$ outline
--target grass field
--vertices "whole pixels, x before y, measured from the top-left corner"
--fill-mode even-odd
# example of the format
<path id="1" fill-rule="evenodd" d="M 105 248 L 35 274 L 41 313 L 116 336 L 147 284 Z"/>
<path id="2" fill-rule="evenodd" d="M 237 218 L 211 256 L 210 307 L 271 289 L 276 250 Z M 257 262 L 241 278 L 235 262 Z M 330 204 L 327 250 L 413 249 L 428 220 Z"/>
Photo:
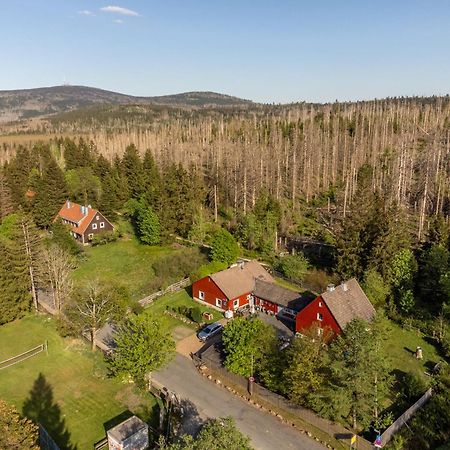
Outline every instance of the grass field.
<path id="1" fill-rule="evenodd" d="M 414 330 L 407 330 L 390 321 L 391 334 L 391 338 L 386 342 L 387 352 L 392 361 L 394 368 L 403 372 L 412 372 L 421 376 L 425 379 L 429 379 L 424 372 L 429 372 L 435 364 L 441 360 L 435 347 L 424 339 L 420 333 Z M 423 351 L 423 360 L 416 360 L 414 353 L 419 345 Z"/>
<path id="2" fill-rule="evenodd" d="M 213 314 L 213 319 L 208 322 L 213 322 L 223 318 L 223 313 L 198 303 L 193 300 L 187 290 L 181 290 L 181 291 L 161 297 L 154 301 L 154 303 L 145 310 L 144 314 L 152 313 L 156 315 L 164 318 L 164 320 L 171 329 L 181 325 L 191 328 L 195 330 L 197 326 L 186 324 L 172 317 L 163 314 L 163 313 L 167 306 L 171 306 L 172 308 L 176 308 L 180 306 L 193 307 L 198 306 L 202 312 L 206 311 Z"/>
<path id="3" fill-rule="evenodd" d="M 92 353 L 84 342 L 74 339 L 62 339 L 56 332 L 54 319 L 42 316 L 29 316 L 20 320 L 0 327 L 0 362 L 48 340 L 48 355 L 44 352 L 32 358 L 0 371 L 0 398 L 15 405 L 21 412 L 24 405 L 28 405 L 33 410 L 45 410 L 43 415 L 49 423 L 43 423 L 56 440 L 63 443 L 68 437 L 72 446 L 80 450 L 93 448 L 93 444 L 105 436 L 104 425 L 122 413 L 129 410 L 140 415 L 145 419 L 152 416 L 152 410 L 155 404 L 153 397 L 141 397 L 133 386 L 121 384 L 114 379 L 106 378 L 106 369 L 101 352 Z M 62 431 L 65 427 L 69 435 L 65 437 Z M 30 392 L 34 386 L 34 393 L 31 397 Z M 71 448 L 66 444 L 60 448 Z"/>
<path id="4" fill-rule="evenodd" d="M 139 299 L 155 291 L 154 282 L 155 277 L 152 265 L 157 259 L 177 252 L 172 247 L 146 246 L 139 243 L 136 238 L 125 241 L 121 240 L 104 245 L 93 247 L 85 247 L 85 254 L 86 260 L 82 261 L 74 272 L 74 280 L 76 284 L 81 284 L 90 280 L 95 279 L 102 283 L 109 285 L 114 284 L 122 286 L 126 288 L 133 299 Z"/>

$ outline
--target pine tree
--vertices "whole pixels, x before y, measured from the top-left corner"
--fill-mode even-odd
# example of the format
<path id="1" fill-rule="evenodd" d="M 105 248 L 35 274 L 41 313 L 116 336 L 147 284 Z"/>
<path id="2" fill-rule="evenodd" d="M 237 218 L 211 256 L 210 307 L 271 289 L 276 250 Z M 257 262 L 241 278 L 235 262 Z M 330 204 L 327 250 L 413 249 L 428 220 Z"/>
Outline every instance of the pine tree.
<path id="1" fill-rule="evenodd" d="M 132 198 L 139 199 L 145 191 L 145 180 L 142 163 L 137 148 L 133 145 L 129 145 L 126 149 L 121 161 L 123 173 L 126 177 L 128 183 L 130 196 Z"/>
<path id="2" fill-rule="evenodd" d="M 3 219 L 3 218 L 12 213 L 13 209 L 13 205 L 12 201 L 11 190 L 8 184 L 7 178 L 3 170 L 0 167 L 0 223 Z"/>
<path id="3" fill-rule="evenodd" d="M 41 447 L 38 444 L 38 426 L 31 421 L 30 419 L 22 417 L 15 408 L 0 400 L 0 448 L 16 450 L 37 450 Z"/>
<path id="4" fill-rule="evenodd" d="M 152 154 L 148 148 L 144 155 L 142 166 L 143 166 L 144 192 L 144 196 L 147 203 L 152 206 L 155 211 L 159 209 L 160 194 L 161 186 L 161 178 L 156 164 Z"/>
<path id="5" fill-rule="evenodd" d="M 20 317 L 30 308 L 30 296 L 27 259 L 22 250 L 19 244 L 9 239 L 4 236 L 0 235 L 0 324 L 7 323 Z"/>

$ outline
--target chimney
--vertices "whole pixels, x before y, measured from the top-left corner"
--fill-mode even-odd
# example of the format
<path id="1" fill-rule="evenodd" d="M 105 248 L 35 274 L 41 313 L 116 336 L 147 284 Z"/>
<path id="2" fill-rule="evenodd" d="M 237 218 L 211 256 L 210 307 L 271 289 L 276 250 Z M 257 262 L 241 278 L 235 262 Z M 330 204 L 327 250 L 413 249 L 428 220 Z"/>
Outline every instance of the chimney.
<path id="1" fill-rule="evenodd" d="M 333 284 L 329 284 L 327 287 L 327 292 L 333 292 L 335 289 L 335 285 Z"/>
<path id="2" fill-rule="evenodd" d="M 347 283 L 343 282 L 345 283 L 342 283 L 342 289 L 344 292 L 348 291 L 348 287 Z"/>
<path id="3" fill-rule="evenodd" d="M 244 261 L 239 261 L 238 264 L 239 268 L 242 269 L 244 268 L 244 263 L 245 265 Z"/>
<path id="4" fill-rule="evenodd" d="M 66 202 L 66 207 L 67 209 L 71 208 L 71 203 L 69 199 L 67 199 Z"/>
<path id="5" fill-rule="evenodd" d="M 84 214 L 84 208 L 81 204 L 80 206 L 80 210 L 81 214 Z"/>

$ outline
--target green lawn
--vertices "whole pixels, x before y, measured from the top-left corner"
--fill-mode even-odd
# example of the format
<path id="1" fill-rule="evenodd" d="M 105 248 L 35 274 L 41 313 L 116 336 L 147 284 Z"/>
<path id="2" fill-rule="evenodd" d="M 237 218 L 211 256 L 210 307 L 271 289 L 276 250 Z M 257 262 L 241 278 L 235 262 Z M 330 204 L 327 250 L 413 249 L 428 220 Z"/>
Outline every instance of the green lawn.
<path id="1" fill-rule="evenodd" d="M 195 307 L 199 307 L 202 312 L 206 311 L 213 314 L 213 318 L 210 322 L 214 322 L 223 318 L 223 314 L 216 310 L 195 302 L 190 295 L 187 290 L 181 290 L 181 291 L 171 294 L 166 295 L 155 300 L 153 304 L 146 309 L 143 313 L 152 313 L 165 318 L 164 320 L 171 329 L 181 325 L 196 329 L 195 325 L 188 325 L 172 317 L 163 314 L 163 313 L 167 306 L 171 306 L 172 308 L 176 308 L 180 306 Z"/>
<path id="2" fill-rule="evenodd" d="M 403 372 L 412 372 L 421 376 L 425 379 L 430 379 L 424 374 L 429 371 L 434 365 L 441 360 L 435 347 L 424 339 L 421 334 L 414 330 L 407 330 L 390 321 L 391 333 L 391 338 L 386 342 L 388 355 L 392 361 L 394 368 Z M 423 351 L 423 360 L 417 360 L 413 354 L 419 345 Z"/>
<path id="3" fill-rule="evenodd" d="M 151 246 L 142 245 L 137 239 L 133 238 L 129 240 L 121 240 L 104 245 L 85 248 L 85 260 L 81 261 L 78 268 L 74 272 L 74 280 L 77 285 L 95 279 L 106 284 L 114 284 L 122 286 L 126 288 L 133 299 L 139 299 L 159 289 L 155 285 L 155 276 L 152 265 L 156 260 L 160 258 L 176 252 L 172 247 Z"/>
<path id="4" fill-rule="evenodd" d="M 104 424 L 110 421 L 123 412 L 129 410 L 139 414 L 145 419 L 150 418 L 155 401 L 152 396 L 142 398 L 132 385 L 126 386 L 113 379 L 106 378 L 106 369 L 101 352 L 92 353 L 84 342 L 77 339 L 62 339 L 56 332 L 54 319 L 42 316 L 29 316 L 17 321 L 0 327 L 0 361 L 29 349 L 47 340 L 48 344 L 48 355 L 42 352 L 37 356 L 0 371 L 0 397 L 13 404 L 21 411 L 27 399 L 32 399 L 33 410 L 41 408 L 45 409 L 44 416 L 51 424 L 44 424 L 57 441 L 64 442 L 61 431 L 55 431 L 62 420 L 68 432 L 71 444 L 79 450 L 90 449 L 93 444 L 105 436 Z M 34 385 L 35 394 L 30 398 L 30 392 Z M 56 409 L 52 409 L 48 403 L 57 404 Z"/>

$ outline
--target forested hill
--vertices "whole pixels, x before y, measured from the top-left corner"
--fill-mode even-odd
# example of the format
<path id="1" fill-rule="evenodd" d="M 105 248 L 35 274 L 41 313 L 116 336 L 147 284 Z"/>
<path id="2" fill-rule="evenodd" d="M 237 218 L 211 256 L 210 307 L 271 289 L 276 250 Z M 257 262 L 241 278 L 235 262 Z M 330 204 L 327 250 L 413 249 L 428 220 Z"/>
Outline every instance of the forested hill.
<path id="1" fill-rule="evenodd" d="M 252 104 L 252 102 L 227 95 L 211 92 L 190 92 L 172 95 L 149 97 L 137 97 L 89 87 L 79 86 L 56 86 L 54 87 L 5 91 L 0 91 L 0 123 L 70 111 L 95 105 L 114 104 L 146 104 L 196 108 L 213 107 L 240 107 Z"/>

